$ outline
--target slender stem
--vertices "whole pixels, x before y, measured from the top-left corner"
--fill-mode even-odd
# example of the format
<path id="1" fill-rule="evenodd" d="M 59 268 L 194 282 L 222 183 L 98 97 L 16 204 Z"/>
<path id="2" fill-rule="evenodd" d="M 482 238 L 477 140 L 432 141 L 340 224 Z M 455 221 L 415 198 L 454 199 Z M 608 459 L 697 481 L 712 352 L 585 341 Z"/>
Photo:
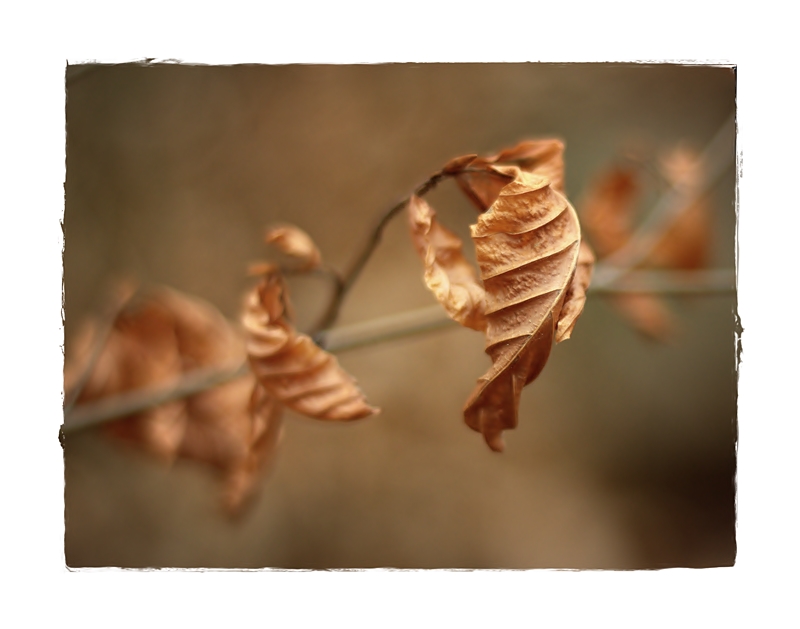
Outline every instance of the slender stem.
<path id="1" fill-rule="evenodd" d="M 127 392 L 65 410 L 64 433 L 72 433 L 116 419 L 142 412 L 164 403 L 188 397 L 246 375 L 249 367 L 244 363 L 237 366 L 197 370 L 168 385 Z M 707 294 L 725 294 L 734 292 L 734 271 L 726 269 L 702 271 L 634 271 L 614 280 L 609 279 L 608 269 L 598 264 L 597 272 L 598 282 L 590 285 L 589 292 L 601 295 L 612 295 L 622 293 L 649 293 L 678 295 Z M 341 352 L 456 325 L 439 305 L 435 305 L 324 331 L 320 335 L 328 351 Z"/>
<path id="2" fill-rule="evenodd" d="M 673 270 L 638 270 L 628 271 L 624 275 L 615 277 L 616 268 L 609 268 L 604 265 L 598 265 L 588 291 L 593 294 L 604 295 L 612 295 L 624 293 L 657 294 L 663 295 L 726 294 L 735 292 L 735 273 L 733 269 L 712 269 L 691 271 Z"/>
<path id="3" fill-rule="evenodd" d="M 196 370 L 165 386 L 150 387 L 103 398 L 98 401 L 79 405 L 65 414 L 63 429 L 65 433 L 78 431 L 98 425 L 107 421 L 139 413 L 174 400 L 182 399 L 213 388 L 247 374 L 249 369 L 247 362 L 236 366 L 223 368 L 215 367 Z"/>
<path id="4" fill-rule="evenodd" d="M 405 197 L 383 213 L 369 235 L 360 252 L 348 270 L 343 276 L 337 286 L 330 304 L 318 323 L 313 328 L 311 333 L 319 343 L 319 333 L 331 327 L 338 318 L 344 298 L 357 280 L 380 241 L 384 230 L 394 216 L 400 212 L 409 203 L 411 196 L 423 196 L 434 188 L 442 180 L 449 175 L 439 171 L 417 187 L 411 195 Z"/>

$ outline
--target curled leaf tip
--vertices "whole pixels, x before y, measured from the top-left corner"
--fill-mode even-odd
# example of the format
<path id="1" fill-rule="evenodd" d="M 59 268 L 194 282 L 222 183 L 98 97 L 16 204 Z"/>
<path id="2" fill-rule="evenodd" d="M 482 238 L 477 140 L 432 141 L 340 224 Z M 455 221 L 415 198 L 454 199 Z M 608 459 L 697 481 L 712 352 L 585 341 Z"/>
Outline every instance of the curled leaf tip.
<path id="1" fill-rule="evenodd" d="M 467 327 L 478 330 L 485 330 L 485 294 L 473 267 L 463 255 L 461 240 L 453 233 L 439 223 L 435 212 L 426 201 L 415 195 L 411 199 L 408 205 L 408 215 L 412 241 L 424 264 L 424 281 L 452 319 Z"/>

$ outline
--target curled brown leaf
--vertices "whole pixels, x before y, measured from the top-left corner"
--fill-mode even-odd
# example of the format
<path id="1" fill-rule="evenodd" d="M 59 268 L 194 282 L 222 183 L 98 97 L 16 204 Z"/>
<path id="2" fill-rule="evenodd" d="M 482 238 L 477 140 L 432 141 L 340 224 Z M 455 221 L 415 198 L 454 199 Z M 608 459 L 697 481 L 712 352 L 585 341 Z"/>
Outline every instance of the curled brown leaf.
<path id="1" fill-rule="evenodd" d="M 413 197 L 409 205 L 412 239 L 425 265 L 425 281 L 452 317 L 466 326 L 485 331 L 487 352 L 493 365 L 479 380 L 464 408 L 466 425 L 481 433 L 492 450 L 503 451 L 502 431 L 516 427 L 521 389 L 537 377 L 548 360 L 553 343 L 568 339 L 585 302 L 586 291 L 591 278 L 594 257 L 589 246 L 582 242 L 577 214 L 563 194 L 563 144 L 558 140 L 525 142 L 485 159 L 470 155 L 451 160 L 442 171 L 455 178 L 463 191 L 482 212 L 471 229 L 482 287 L 461 253 L 461 240 L 437 223 L 432 209 L 424 201 Z"/>
<path id="2" fill-rule="evenodd" d="M 582 308 L 590 274 L 591 256 L 584 250 L 583 269 L 573 287 L 580 253 L 580 227 L 576 212 L 564 196 L 555 190 L 546 177 L 522 171 L 516 167 L 491 167 L 513 176 L 513 181 L 506 186 L 490 209 L 481 215 L 471 229 L 478 264 L 486 293 L 486 351 L 492 359 L 492 367 L 478 382 L 464 409 L 465 420 L 470 427 L 482 433 L 489 446 L 498 452 L 503 450 L 502 432 L 517 425 L 518 407 L 522 388 L 537 377 L 548 360 L 552 344 L 556 340 L 559 322 L 563 321 L 560 338 L 567 339 Z"/>
<path id="3" fill-rule="evenodd" d="M 251 368 L 267 394 L 294 411 L 314 418 L 338 421 L 354 420 L 375 414 L 379 410 L 368 405 L 355 380 L 342 369 L 335 357 L 315 344 L 310 337 L 296 331 L 285 315 L 289 306 L 287 294 L 280 273 L 274 268 L 267 271 L 260 283 L 247 295 L 243 323 L 247 336 L 246 348 Z"/>
<path id="4" fill-rule="evenodd" d="M 425 200 L 415 195 L 409 200 L 408 211 L 412 241 L 424 264 L 424 281 L 445 309 L 450 317 L 464 326 L 477 330 L 485 330 L 486 322 L 484 311 L 485 293 L 472 264 L 467 261 L 462 252 L 462 243 L 460 239 L 437 221 L 435 212 Z"/>

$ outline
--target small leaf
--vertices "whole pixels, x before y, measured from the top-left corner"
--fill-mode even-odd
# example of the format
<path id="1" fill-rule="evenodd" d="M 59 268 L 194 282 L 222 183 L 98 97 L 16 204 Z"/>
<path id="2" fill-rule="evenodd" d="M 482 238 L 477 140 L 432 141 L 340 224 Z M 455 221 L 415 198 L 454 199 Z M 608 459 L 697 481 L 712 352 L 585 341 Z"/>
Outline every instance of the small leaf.
<path id="1" fill-rule="evenodd" d="M 437 221 L 435 212 L 425 200 L 415 195 L 409 200 L 408 209 L 412 240 L 417 251 L 424 263 L 424 282 L 444 307 L 450 317 L 464 326 L 477 330 L 484 330 L 486 326 L 484 311 L 485 295 L 484 290 L 478 279 L 474 268 L 463 255 L 461 240 Z"/>
<path id="2" fill-rule="evenodd" d="M 308 234 L 295 226 L 286 225 L 273 227 L 267 230 L 265 237 L 266 242 L 275 246 L 283 253 L 298 260 L 302 270 L 311 270 L 317 268 L 321 265 L 321 254 L 314 242 Z"/>
<path id="3" fill-rule="evenodd" d="M 297 332 L 284 315 L 289 305 L 288 298 L 280 273 L 274 271 L 266 274 L 257 287 L 247 295 L 243 323 L 247 336 L 247 351 L 252 370 L 267 394 L 294 411 L 314 418 L 341 421 L 354 420 L 376 414 L 379 410 L 369 406 L 354 379 L 341 368 L 335 357 L 314 344 L 309 336 Z"/>

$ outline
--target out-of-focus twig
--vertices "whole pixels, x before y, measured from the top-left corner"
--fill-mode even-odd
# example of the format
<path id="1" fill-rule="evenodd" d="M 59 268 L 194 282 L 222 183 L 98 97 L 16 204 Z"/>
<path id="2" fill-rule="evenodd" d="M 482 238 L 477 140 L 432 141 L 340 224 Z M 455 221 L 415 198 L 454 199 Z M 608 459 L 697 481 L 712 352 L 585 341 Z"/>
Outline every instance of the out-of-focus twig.
<path id="1" fill-rule="evenodd" d="M 627 273 L 647 258 L 658 243 L 660 238 L 687 204 L 687 191 L 680 187 L 673 186 L 658 200 L 643 222 L 624 245 L 602 260 L 608 269 L 606 280 L 610 282 Z M 711 191 L 719 182 L 724 174 L 735 165 L 734 154 L 731 149 L 735 140 L 735 114 L 731 114 L 706 147 L 701 156 L 701 161 L 707 165 L 708 172 L 703 189 L 690 193 L 699 198 Z"/>
<path id="2" fill-rule="evenodd" d="M 432 190 L 441 181 L 449 175 L 440 170 L 414 189 L 413 193 L 400 200 L 382 214 L 366 240 L 359 253 L 349 269 L 342 277 L 328 307 L 318 323 L 312 330 L 311 335 L 316 335 L 333 325 L 338 317 L 344 298 L 356 281 L 381 239 L 384 230 L 394 216 L 405 208 L 412 195 L 423 196 Z"/>
<path id="3" fill-rule="evenodd" d="M 248 374 L 248 365 L 243 363 L 235 366 L 206 368 L 194 371 L 169 384 L 156 387 L 151 387 L 107 397 L 94 402 L 79 405 L 66 412 L 63 428 L 64 433 L 73 432 L 92 427 L 110 420 L 116 419 L 142 412 L 168 402 L 185 398 L 220 385 Z"/>

